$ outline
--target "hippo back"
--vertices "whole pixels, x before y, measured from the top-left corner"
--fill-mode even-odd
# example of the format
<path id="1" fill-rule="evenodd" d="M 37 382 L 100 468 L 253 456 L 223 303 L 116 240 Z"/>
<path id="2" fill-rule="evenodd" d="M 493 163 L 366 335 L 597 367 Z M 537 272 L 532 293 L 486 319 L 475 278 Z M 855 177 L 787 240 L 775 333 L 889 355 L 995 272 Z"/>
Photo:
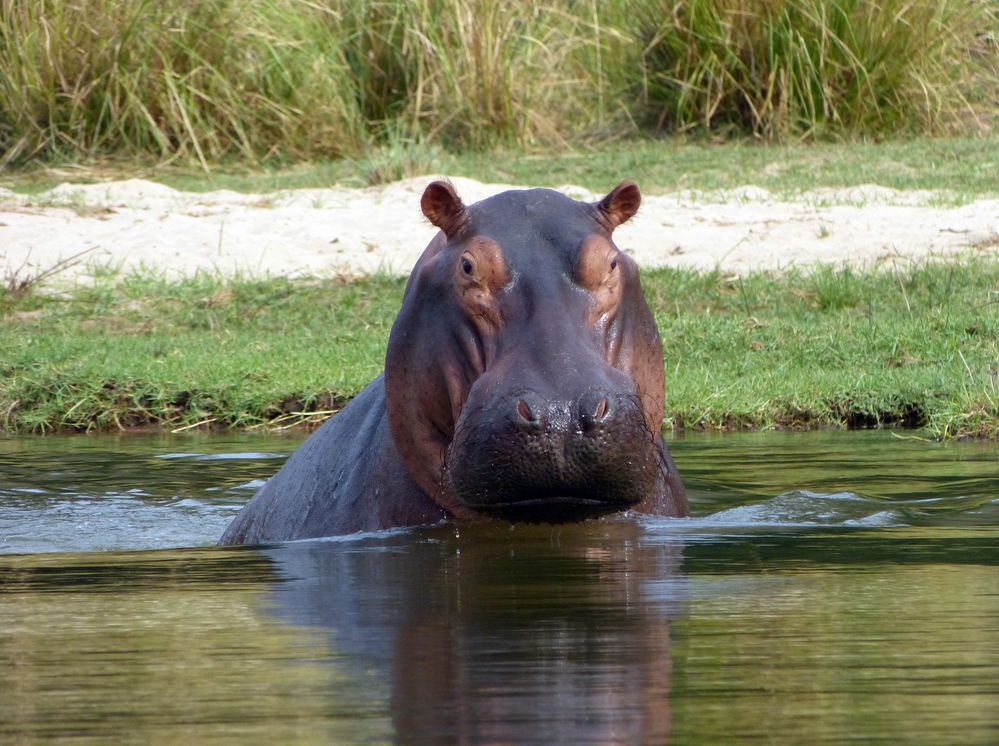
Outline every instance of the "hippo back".
<path id="1" fill-rule="evenodd" d="M 388 431 L 383 377 L 379 376 L 341 412 L 312 434 L 234 519 L 220 539 L 220 545 L 257 544 L 383 529 L 390 526 L 418 525 L 440 521 L 447 515 L 411 478 L 403 465 Z"/>

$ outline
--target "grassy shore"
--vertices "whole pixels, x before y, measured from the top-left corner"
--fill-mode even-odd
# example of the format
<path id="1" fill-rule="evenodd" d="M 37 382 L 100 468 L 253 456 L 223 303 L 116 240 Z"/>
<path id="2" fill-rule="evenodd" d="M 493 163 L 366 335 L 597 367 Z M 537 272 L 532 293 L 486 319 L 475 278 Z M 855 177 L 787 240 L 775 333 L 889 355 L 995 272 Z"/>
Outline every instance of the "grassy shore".
<path id="1" fill-rule="evenodd" d="M 10 432 L 81 431 L 147 425 L 178 429 L 197 427 L 281 427 L 321 421 L 353 396 L 382 369 L 386 338 L 401 299 L 403 279 L 376 277 L 354 282 L 220 279 L 205 276 L 171 284 L 151 277 L 107 277 L 93 287 L 62 295 L 26 292 L 0 295 L 0 428 Z M 668 387 L 666 427 L 710 429 L 899 426 L 920 428 L 929 437 L 999 437 L 999 262 L 973 261 L 869 273 L 827 268 L 810 273 L 737 277 L 673 270 L 646 271 L 642 280 L 664 337 Z"/>
<path id="2" fill-rule="evenodd" d="M 88 182 L 137 177 L 151 179 L 181 190 L 199 192 L 226 189 L 247 193 L 266 193 L 290 189 L 323 188 L 336 184 L 361 187 L 427 174 L 465 176 L 487 182 L 556 187 L 570 183 L 603 193 L 624 177 L 635 179 L 648 194 L 688 189 L 706 192 L 721 191 L 753 184 L 786 198 L 820 188 L 837 188 L 871 184 L 902 190 L 934 190 L 947 201 L 999 195 L 999 137 L 994 136 L 900 139 L 872 142 L 791 144 L 765 146 L 745 140 L 713 141 L 703 138 L 634 138 L 593 147 L 580 146 L 533 151 L 529 149 L 449 152 L 438 147 L 400 141 L 393 145 L 374 148 L 362 157 L 279 164 L 264 168 L 240 162 L 217 163 L 211 172 L 126 159 L 94 161 L 57 166 L 38 164 L 30 168 L 0 171 L 0 186 L 22 193 L 37 194 L 66 181 Z"/>
<path id="3" fill-rule="evenodd" d="M 147 425 L 172 429 L 195 427 L 285 427 L 320 421 L 351 398 L 381 370 L 388 331 L 399 306 L 404 280 L 379 276 L 361 281 L 198 277 L 173 284 L 152 276 L 118 276 L 109 271 L 94 286 L 60 294 L 27 278 L 0 278 L 0 431 L 98 430 Z M 863 427 L 885 425 L 922 428 L 929 437 L 999 436 L 999 264 L 973 260 L 897 271 L 863 272 L 827 268 L 811 273 L 735 277 L 688 271 L 646 271 L 643 283 L 664 335 L 668 379 L 667 428 Z M 251 192 L 345 184 L 360 185 L 421 173 L 442 172 L 485 180 L 538 185 L 576 183 L 599 192 L 625 176 L 636 178 L 649 194 L 687 188 L 711 192 L 755 183 L 785 197 L 817 188 L 875 183 L 897 189 L 934 189 L 944 201 L 999 195 L 999 151 L 995 137 L 764 147 L 743 143 L 638 140 L 540 155 L 521 151 L 451 155 L 439 149 L 400 145 L 359 158 L 267 169 L 219 167 L 209 175 L 179 168 L 142 168 L 133 161 L 88 168 L 23 171 L 0 176 L 0 185 L 33 193 L 64 180 L 145 175 L 187 190 L 233 189 Z"/>

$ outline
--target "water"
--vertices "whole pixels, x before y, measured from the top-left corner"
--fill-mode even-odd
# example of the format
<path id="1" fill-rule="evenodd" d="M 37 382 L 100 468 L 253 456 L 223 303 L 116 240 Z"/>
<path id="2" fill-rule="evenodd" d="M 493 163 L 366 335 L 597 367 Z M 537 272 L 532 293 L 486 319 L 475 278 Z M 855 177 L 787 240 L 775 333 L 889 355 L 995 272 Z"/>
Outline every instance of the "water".
<path id="1" fill-rule="evenodd" d="M 573 526 L 446 525 L 252 549 L 211 547 L 234 512 L 297 445 L 300 436 L 0 438 L 0 743 L 70 740 L 83 742 L 510 743 L 864 743 L 995 744 L 999 737 L 999 443 L 932 444 L 879 432 L 686 436 L 671 446 L 691 494 L 695 517 L 680 521 L 620 517 Z"/>

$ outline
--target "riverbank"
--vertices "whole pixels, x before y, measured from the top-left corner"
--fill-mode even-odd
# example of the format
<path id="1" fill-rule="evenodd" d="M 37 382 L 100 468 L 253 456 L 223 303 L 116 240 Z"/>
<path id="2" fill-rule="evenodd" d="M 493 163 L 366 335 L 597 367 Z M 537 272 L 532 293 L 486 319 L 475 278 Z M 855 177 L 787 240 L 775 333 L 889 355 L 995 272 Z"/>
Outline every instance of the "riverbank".
<path id="1" fill-rule="evenodd" d="M 0 332 L 0 429 L 10 432 L 91 431 L 150 426 L 172 430 L 203 428 L 277 428 L 316 424 L 330 416 L 381 371 L 388 332 L 399 306 L 405 279 L 382 274 L 358 279 L 251 279 L 203 274 L 182 281 L 149 274 L 116 275 L 110 272 L 70 291 L 5 294 Z M 672 268 L 645 271 L 642 281 L 664 338 L 667 379 L 667 429 L 742 429 L 893 426 L 918 429 L 926 438 L 999 437 L 999 311 L 999 260 L 971 256 L 960 262 L 931 262 L 863 271 L 848 267 L 745 274 Z"/>
<path id="2" fill-rule="evenodd" d="M 901 426 L 921 428 L 928 437 L 999 436 L 999 296 L 999 190 L 993 140 L 967 139 L 770 148 L 673 142 L 624 142 L 589 153 L 444 156 L 434 163 L 455 178 L 469 203 L 510 184 L 579 184 L 566 191 L 585 200 L 601 194 L 626 175 L 639 181 L 645 194 L 642 210 L 615 238 L 643 264 L 643 282 L 666 341 L 667 428 L 706 429 Z M 49 170 L 5 175 L 0 208 L 0 429 L 11 432 L 86 431 L 149 426 L 162 429 L 293 427 L 321 422 L 381 371 L 388 330 L 398 309 L 405 275 L 433 231 L 418 212 L 419 195 L 429 176 L 358 188 L 372 173 L 373 162 L 303 164 L 280 171 L 220 172 L 207 176 L 160 169 Z M 404 175 L 423 162 L 415 158 L 399 165 Z"/>
<path id="3" fill-rule="evenodd" d="M 63 287 L 92 282 L 103 274 L 138 272 L 177 280 L 203 272 L 254 277 L 364 276 L 377 272 L 406 275 L 436 231 L 419 212 L 420 193 L 433 176 L 423 176 L 364 189 L 338 187 L 251 194 L 222 190 L 194 194 L 142 179 L 83 184 L 65 183 L 39 194 L 25 195 L 0 188 L 0 276 L 28 278 L 59 268 L 53 278 Z M 645 268 L 674 267 L 728 272 L 781 271 L 821 263 L 862 268 L 895 267 L 932 258 L 999 254 L 999 198 L 962 198 L 935 191 L 904 191 L 868 184 L 849 187 L 817 189 L 783 197 L 757 185 L 717 191 L 685 190 L 644 196 L 641 212 L 614 235 L 618 243 Z M 468 204 L 511 187 L 456 176 L 454 185 Z M 560 186 L 559 190 L 583 201 L 598 201 L 603 193 L 576 186 Z"/>

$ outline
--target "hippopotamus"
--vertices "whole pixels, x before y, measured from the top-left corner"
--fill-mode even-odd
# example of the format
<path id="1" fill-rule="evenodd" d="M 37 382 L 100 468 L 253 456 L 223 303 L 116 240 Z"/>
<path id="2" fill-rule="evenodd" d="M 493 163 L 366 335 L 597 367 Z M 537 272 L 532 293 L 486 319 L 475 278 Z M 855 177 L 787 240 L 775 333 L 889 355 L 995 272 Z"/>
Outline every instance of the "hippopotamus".
<path id="1" fill-rule="evenodd" d="M 466 206 L 449 181 L 430 182 L 421 198 L 422 213 L 439 230 L 414 266 L 389 338 L 384 373 L 306 440 L 235 518 L 220 539 L 221 544 L 256 544 L 427 524 L 447 519 L 547 523 L 573 522 L 627 510 L 649 515 L 679 517 L 688 511 L 684 486 L 661 436 L 665 391 L 662 343 L 654 318 L 645 300 L 636 263 L 613 243 L 612 233 L 638 211 L 642 196 L 636 183 L 624 181 L 596 203 L 581 202 L 549 189 L 510 190 Z"/>

